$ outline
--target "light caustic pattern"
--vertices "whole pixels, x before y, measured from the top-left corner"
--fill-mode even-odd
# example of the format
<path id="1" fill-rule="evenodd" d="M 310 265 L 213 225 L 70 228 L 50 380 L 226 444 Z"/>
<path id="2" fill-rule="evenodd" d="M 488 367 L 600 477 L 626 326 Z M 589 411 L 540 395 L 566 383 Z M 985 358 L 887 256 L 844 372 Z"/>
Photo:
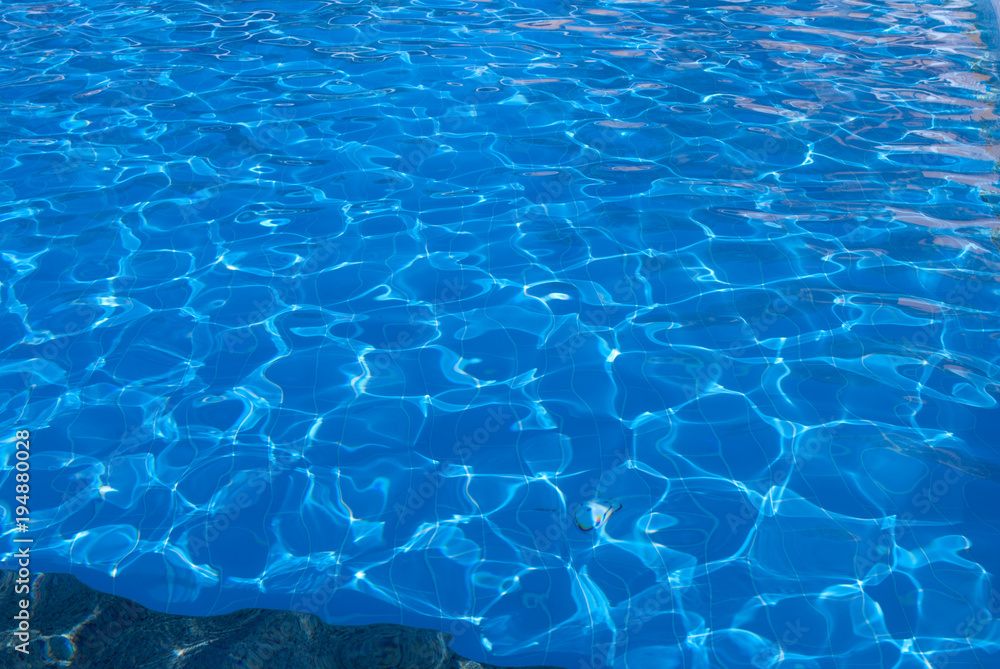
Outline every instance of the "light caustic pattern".
<path id="1" fill-rule="evenodd" d="M 81 2 L 7 3 L 0 11 L 2 351 L 2 424 L 32 430 L 34 569 L 73 572 L 89 584 L 171 613 L 213 614 L 253 606 L 313 610 L 332 623 L 397 622 L 452 632 L 456 652 L 496 663 L 599 667 L 974 667 L 1000 662 L 997 401 L 1000 252 L 995 244 L 993 15 L 969 2 L 512 2 Z M 0 486 L 5 541 L 12 539 L 13 475 Z"/>

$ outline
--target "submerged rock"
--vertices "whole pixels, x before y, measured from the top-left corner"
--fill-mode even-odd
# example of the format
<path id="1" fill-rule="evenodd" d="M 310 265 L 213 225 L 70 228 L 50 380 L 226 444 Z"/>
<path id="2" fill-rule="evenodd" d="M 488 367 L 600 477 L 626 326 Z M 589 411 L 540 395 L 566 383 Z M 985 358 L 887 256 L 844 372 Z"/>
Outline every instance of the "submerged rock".
<path id="1" fill-rule="evenodd" d="M 27 669 L 59 667 L 79 669 L 355 669 L 500 669 L 460 657 L 449 649 L 451 634 L 390 624 L 335 626 L 326 624 L 313 614 L 262 609 L 248 609 L 217 616 L 197 617 L 158 613 L 122 597 L 98 592 L 68 574 L 38 574 L 32 579 L 31 638 L 28 656 L 15 650 L 14 621 L 19 599 L 26 598 L 14 592 L 16 572 L 2 571 L 0 575 L 0 621 L 3 646 L 1 665 Z"/>

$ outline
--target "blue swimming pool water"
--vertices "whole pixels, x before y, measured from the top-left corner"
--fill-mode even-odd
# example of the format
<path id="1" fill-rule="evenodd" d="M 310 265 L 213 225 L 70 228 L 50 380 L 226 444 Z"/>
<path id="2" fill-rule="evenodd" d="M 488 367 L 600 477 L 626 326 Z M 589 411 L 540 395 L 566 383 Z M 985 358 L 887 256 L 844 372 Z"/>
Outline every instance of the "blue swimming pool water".
<path id="1" fill-rule="evenodd" d="M 984 6 L 952 1 L 672 2 L 403 0 L 392 2 L 106 2 L 6 3 L 1 9 L 0 407 L 8 441 L 17 429 L 31 429 L 33 570 L 72 572 L 91 585 L 169 612 L 208 615 L 254 606 L 312 611 L 333 623 L 395 622 L 452 632 L 456 652 L 509 666 L 542 663 L 575 669 L 677 667 L 988 667 L 1000 664 L 1000 526 L 997 398 L 1000 248 L 989 237 L 996 225 L 994 15 Z M 0 486 L 5 546 L 13 546 L 13 470 Z"/>

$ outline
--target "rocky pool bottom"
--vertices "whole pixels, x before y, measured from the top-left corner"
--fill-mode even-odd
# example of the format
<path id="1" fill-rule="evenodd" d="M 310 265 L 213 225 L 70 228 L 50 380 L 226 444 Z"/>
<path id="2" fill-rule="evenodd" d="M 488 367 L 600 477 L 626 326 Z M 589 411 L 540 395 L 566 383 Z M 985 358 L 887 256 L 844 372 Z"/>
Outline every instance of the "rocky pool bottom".
<path id="1" fill-rule="evenodd" d="M 0 651 L 0 667 L 71 667 L 75 669 L 231 669 L 500 669 L 457 656 L 449 647 L 451 634 L 390 624 L 335 626 L 326 624 L 314 614 L 262 609 L 246 609 L 223 615 L 200 617 L 166 614 L 153 611 L 125 598 L 96 591 L 69 574 L 36 574 L 31 579 L 29 652 L 26 656 L 14 648 L 21 643 L 16 634 L 19 600 L 28 597 L 15 591 L 17 576 L 15 571 L 0 571 L 0 618 L 3 622 L 3 647 Z"/>

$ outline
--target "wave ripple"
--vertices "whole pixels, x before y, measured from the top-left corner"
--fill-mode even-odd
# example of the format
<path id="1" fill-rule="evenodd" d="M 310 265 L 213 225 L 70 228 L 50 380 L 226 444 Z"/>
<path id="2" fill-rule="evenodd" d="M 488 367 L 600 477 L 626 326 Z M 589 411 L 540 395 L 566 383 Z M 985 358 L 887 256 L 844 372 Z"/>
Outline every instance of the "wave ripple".
<path id="1" fill-rule="evenodd" d="M 483 662 L 580 668 L 987 666 L 1000 646 L 997 429 L 1000 245 L 994 245 L 995 89 L 989 10 L 962 2 L 732 2 L 372 0 L 281 3 L 157 0 L 137 6 L 68 0 L 50 4 L 16 2 L 0 7 L 2 140 L 0 402 L 4 424 L 32 430 L 34 569 L 73 572 L 88 584 L 167 612 L 204 615 L 256 607 L 313 611 L 332 624 L 399 623 L 453 633 L 455 652 Z M 0 484 L 0 525 L 12 528 L 13 471 Z"/>

